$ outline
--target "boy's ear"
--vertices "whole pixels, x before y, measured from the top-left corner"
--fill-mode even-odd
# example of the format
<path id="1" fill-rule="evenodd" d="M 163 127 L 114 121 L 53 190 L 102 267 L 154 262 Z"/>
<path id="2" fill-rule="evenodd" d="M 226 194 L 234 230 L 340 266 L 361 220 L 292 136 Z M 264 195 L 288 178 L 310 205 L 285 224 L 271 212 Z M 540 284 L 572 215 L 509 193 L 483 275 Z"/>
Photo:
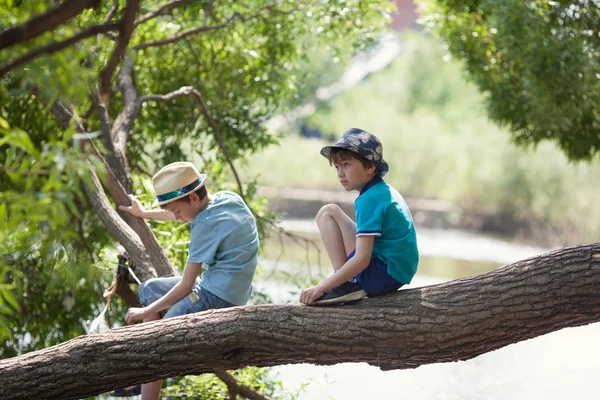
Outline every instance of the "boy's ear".
<path id="1" fill-rule="evenodd" d="M 371 163 L 366 169 L 367 173 L 370 175 L 375 175 L 376 168 L 377 168 L 375 164 L 373 163 Z"/>

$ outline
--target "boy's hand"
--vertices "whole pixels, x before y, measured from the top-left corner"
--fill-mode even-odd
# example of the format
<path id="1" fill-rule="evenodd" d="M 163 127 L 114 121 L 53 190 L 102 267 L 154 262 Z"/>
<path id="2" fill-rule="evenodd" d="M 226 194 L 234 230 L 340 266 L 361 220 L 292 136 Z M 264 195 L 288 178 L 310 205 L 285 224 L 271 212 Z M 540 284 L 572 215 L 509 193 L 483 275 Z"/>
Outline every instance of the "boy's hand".
<path id="1" fill-rule="evenodd" d="M 307 305 L 314 305 L 314 302 L 324 294 L 325 292 L 319 285 L 306 289 L 304 289 L 301 293 L 299 301 Z"/>
<path id="2" fill-rule="evenodd" d="M 131 325 L 138 321 L 143 320 L 146 316 L 146 308 L 140 308 L 132 307 L 126 312 L 125 316 L 125 320 L 129 326 L 130 325 Z"/>
<path id="3" fill-rule="evenodd" d="M 135 216 L 140 218 L 144 218 L 146 211 L 145 209 L 137 198 L 133 194 L 129 194 L 128 197 L 129 197 L 131 202 L 131 206 L 129 206 L 119 205 L 119 209 L 123 211 L 127 212 Z"/>

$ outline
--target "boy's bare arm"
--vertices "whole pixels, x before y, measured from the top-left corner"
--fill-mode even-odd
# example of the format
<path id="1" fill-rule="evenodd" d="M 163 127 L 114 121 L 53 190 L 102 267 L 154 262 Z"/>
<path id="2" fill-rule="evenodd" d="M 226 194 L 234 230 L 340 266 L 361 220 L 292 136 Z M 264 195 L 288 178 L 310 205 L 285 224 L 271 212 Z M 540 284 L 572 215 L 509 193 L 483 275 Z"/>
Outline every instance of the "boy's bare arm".
<path id="1" fill-rule="evenodd" d="M 303 290 L 300 297 L 300 302 L 307 304 L 312 304 L 327 291 L 332 289 L 354 277 L 364 270 L 369 264 L 372 254 L 374 240 L 374 236 L 359 236 L 356 240 L 356 250 L 355 255 L 333 274 L 321 282 L 316 286 Z"/>
<path id="2" fill-rule="evenodd" d="M 171 306 L 186 296 L 190 294 L 197 278 L 202 269 L 202 263 L 193 263 L 187 262 L 184 268 L 181 280 L 168 292 L 158 300 L 147 307 L 139 308 L 130 308 L 125 315 L 125 319 L 128 324 L 132 324 L 137 321 L 142 320 L 151 315 L 159 312 Z"/>
<path id="3" fill-rule="evenodd" d="M 127 196 L 129 196 L 131 202 L 131 206 L 119 205 L 119 209 L 140 218 L 151 219 L 155 219 L 171 221 L 177 221 L 176 215 L 171 212 L 167 210 L 163 209 L 150 210 L 146 210 L 143 206 L 135 196 L 131 194 Z"/>

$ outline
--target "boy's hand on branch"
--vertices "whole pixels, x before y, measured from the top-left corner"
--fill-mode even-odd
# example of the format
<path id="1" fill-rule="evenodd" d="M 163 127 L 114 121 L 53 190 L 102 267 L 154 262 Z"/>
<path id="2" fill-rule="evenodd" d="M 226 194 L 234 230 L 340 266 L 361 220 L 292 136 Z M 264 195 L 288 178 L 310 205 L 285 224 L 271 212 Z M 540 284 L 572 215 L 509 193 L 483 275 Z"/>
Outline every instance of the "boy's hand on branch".
<path id="1" fill-rule="evenodd" d="M 123 211 L 127 212 L 135 216 L 140 218 L 144 218 L 146 211 L 145 209 L 138 199 L 133 194 L 129 194 L 128 197 L 129 197 L 131 202 L 131 206 L 129 206 L 119 205 L 119 209 Z"/>
<path id="2" fill-rule="evenodd" d="M 143 320 L 146 316 L 146 308 L 142 308 L 132 307 L 126 312 L 125 316 L 125 320 L 128 325 L 131 325 L 138 321 L 143 321 Z"/>
<path id="3" fill-rule="evenodd" d="M 316 300 L 322 296 L 323 296 L 325 292 L 319 285 L 313 287 L 305 289 L 301 292 L 300 299 L 299 299 L 301 303 L 303 303 L 307 305 L 314 305 Z"/>

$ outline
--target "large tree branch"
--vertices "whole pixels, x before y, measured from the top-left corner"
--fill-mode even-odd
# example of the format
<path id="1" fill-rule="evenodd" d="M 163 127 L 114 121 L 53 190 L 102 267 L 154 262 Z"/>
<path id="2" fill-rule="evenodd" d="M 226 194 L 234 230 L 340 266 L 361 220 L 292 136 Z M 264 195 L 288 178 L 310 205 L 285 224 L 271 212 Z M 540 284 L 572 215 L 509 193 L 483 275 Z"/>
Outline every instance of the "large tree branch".
<path id="1" fill-rule="evenodd" d="M 65 48 L 88 37 L 118 29 L 121 24 L 115 23 L 106 24 L 93 26 L 69 38 L 59 42 L 53 42 L 47 45 L 39 47 L 1 66 L 0 67 L 0 78 L 8 72 L 16 67 L 29 61 L 37 57 L 42 54 L 50 54 Z"/>
<path id="2" fill-rule="evenodd" d="M 329 365 L 345 362 L 366 362 L 384 369 L 415 368 L 425 364 L 466 360 L 513 343 L 561 329 L 600 321 L 600 243 L 562 249 L 512 264 L 481 275 L 421 288 L 409 289 L 340 307 L 309 307 L 298 305 L 278 305 L 250 306 L 216 310 L 110 330 L 98 335 L 81 336 L 59 345 L 13 358 L 0 361 L 0 398 L 7 399 L 49 397 L 68 399 L 90 396 L 129 384 L 153 381 L 160 378 L 210 372 L 215 369 L 235 369 L 246 366 L 270 366 L 291 363 L 309 363 Z"/>
<path id="3" fill-rule="evenodd" d="M 95 173 L 90 171 L 94 188 L 87 188 L 86 193 L 97 215 L 114 238 L 123 245 L 137 266 L 143 266 L 145 270 L 150 259 L 156 273 L 149 271 L 154 276 L 172 275 L 177 272 L 167 257 L 147 223 L 142 219 L 133 216 L 127 213 L 122 213 L 122 218 L 113 210 Z M 117 205 L 130 205 L 128 194 L 120 184 L 113 171 L 91 140 L 90 142 L 95 156 L 102 160 L 107 170 L 107 185 Z M 142 281 L 146 281 L 149 277 L 147 273 L 140 276 Z M 123 234 L 118 231 L 127 227 Z M 128 224 L 123 223 L 123 218 Z"/>
<path id="4" fill-rule="evenodd" d="M 96 214 L 116 241 L 122 244 L 131 257 L 135 265 L 139 268 L 136 272 L 142 280 L 159 275 L 173 275 L 176 271 L 160 246 L 148 224 L 142 219 L 123 213 L 123 217 L 128 224 L 124 223 L 122 218 L 114 211 L 95 172 L 90 169 L 90 174 L 93 187 L 84 186 L 88 198 Z M 111 167 L 102 156 L 91 140 L 82 140 L 82 148 L 89 147 L 95 156 L 102 160 L 107 170 L 107 185 L 117 205 L 130 205 L 128 194 L 118 180 Z M 52 112 L 66 129 L 69 125 L 74 114 L 71 109 L 57 100 L 51 107 Z M 103 129 L 108 129 L 108 116 L 100 105 L 98 114 Z M 80 120 L 76 117 L 77 130 L 85 133 L 85 128 Z M 40 97 L 38 88 L 30 87 L 31 92 Z"/>
<path id="5" fill-rule="evenodd" d="M 135 121 L 141 109 L 141 104 L 133 78 L 134 65 L 132 57 L 125 57 L 117 77 L 117 85 L 122 95 L 124 104 L 122 110 L 117 117 L 114 123 L 111 135 L 116 150 L 125 155 L 127 143 Z"/>
<path id="6" fill-rule="evenodd" d="M 50 9 L 44 13 L 37 15 L 20 25 L 12 27 L 0 32 L 0 50 L 35 38 L 46 32 L 51 30 L 79 14 L 84 10 L 88 8 L 93 8 L 98 6 L 100 0 L 80 0 L 78 1 L 64 1 L 55 7 Z"/>
<path id="7" fill-rule="evenodd" d="M 122 219 L 113 208 L 106 197 L 99 195 L 104 192 L 99 179 L 94 171 L 90 171 L 91 182 L 93 186 L 84 185 L 85 192 L 96 214 L 113 238 L 119 242 L 125 249 L 134 262 L 136 267 L 135 274 L 143 281 L 161 275 L 165 275 L 173 272 L 173 270 L 167 271 L 160 271 L 153 266 L 157 263 L 152 260 L 135 230 L 127 224 Z"/>
<path id="8" fill-rule="evenodd" d="M 134 28 L 135 18 L 139 10 L 140 4 L 140 0 L 127 0 L 124 16 L 121 21 L 119 40 L 112 54 L 110 59 L 105 68 L 100 74 L 100 97 L 105 102 L 109 100 L 111 89 L 110 91 L 113 74 L 121 60 L 125 51 L 129 44 Z"/>

